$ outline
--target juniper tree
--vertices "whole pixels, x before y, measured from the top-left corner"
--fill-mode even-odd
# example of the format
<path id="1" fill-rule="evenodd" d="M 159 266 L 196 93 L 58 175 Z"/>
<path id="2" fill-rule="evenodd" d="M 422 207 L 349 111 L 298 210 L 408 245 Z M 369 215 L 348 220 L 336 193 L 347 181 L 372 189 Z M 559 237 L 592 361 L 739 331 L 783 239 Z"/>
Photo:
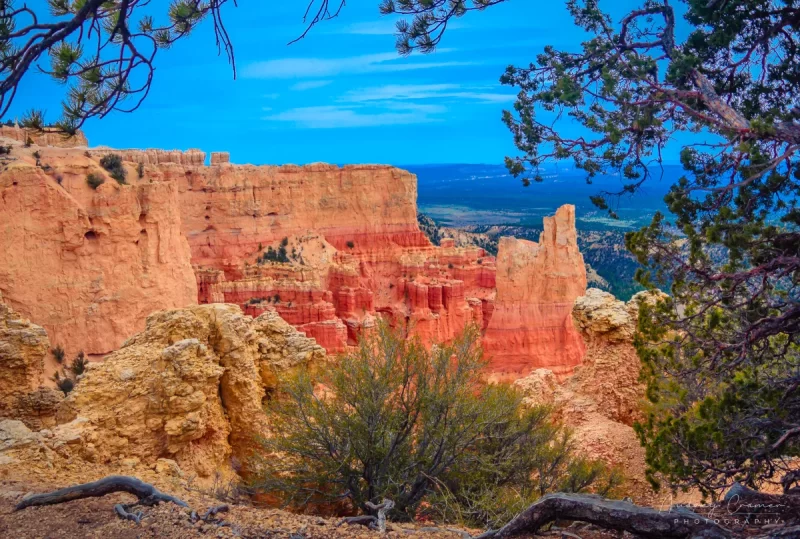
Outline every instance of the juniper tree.
<path id="1" fill-rule="evenodd" d="M 637 432 L 647 451 L 648 474 L 656 485 L 664 477 L 673 485 L 695 486 L 712 494 L 738 480 L 754 486 L 778 479 L 800 452 L 800 240 L 798 198 L 800 194 L 800 56 L 800 2 L 793 0 L 647 0 L 617 19 L 604 12 L 597 0 L 569 0 L 566 5 L 576 25 L 589 35 L 569 51 L 548 46 L 527 66 L 509 66 L 500 81 L 520 90 L 513 109 L 502 114 L 520 154 L 505 159 L 509 170 L 526 184 L 542 180 L 539 170 L 544 160 L 571 160 L 590 182 L 597 174 L 618 173 L 624 180 L 619 190 L 597 193 L 591 201 L 614 216 L 614 204 L 621 195 L 634 195 L 659 169 L 666 144 L 685 143 L 679 155 L 685 174 L 672 186 L 665 200 L 669 213 L 655 215 L 650 225 L 626 236 L 626 245 L 643 266 L 636 279 L 647 287 L 671 285 L 669 300 L 642 310 L 636 340 L 652 405 Z M 447 21 L 471 8 L 482 9 L 490 1 L 386 0 L 382 11 L 410 15 L 410 22 L 398 24 L 400 53 L 434 48 Z M 583 126 L 580 135 L 567 136 L 562 128 L 568 121 Z"/>

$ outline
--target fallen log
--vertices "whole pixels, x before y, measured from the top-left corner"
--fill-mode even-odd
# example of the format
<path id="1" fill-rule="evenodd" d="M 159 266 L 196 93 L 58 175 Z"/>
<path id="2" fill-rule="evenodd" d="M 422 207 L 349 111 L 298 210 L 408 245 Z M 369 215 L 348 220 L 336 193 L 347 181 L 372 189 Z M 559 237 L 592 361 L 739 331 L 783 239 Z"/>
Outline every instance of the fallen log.
<path id="1" fill-rule="evenodd" d="M 109 476 L 97 481 L 64 488 L 47 493 L 38 494 L 27 497 L 22 500 L 15 506 L 14 511 L 18 511 L 28 507 L 58 504 L 91 497 L 99 497 L 116 492 L 125 492 L 135 495 L 138 499 L 137 505 L 151 506 L 161 502 L 170 502 L 183 507 L 188 507 L 187 503 L 173 496 L 163 493 L 153 486 L 134 477 L 128 476 Z"/>
<path id="2" fill-rule="evenodd" d="M 597 525 L 603 528 L 629 532 L 640 537 L 686 539 L 692 538 L 725 539 L 731 537 L 731 533 L 712 521 L 685 508 L 676 508 L 669 511 L 660 511 L 650 508 L 637 506 L 629 502 L 605 499 L 599 496 L 576 494 L 557 493 L 548 494 L 519 514 L 503 527 L 490 535 L 484 533 L 481 537 L 491 537 L 495 539 L 510 537 L 524 533 L 534 533 L 547 524 L 556 520 L 581 521 Z"/>

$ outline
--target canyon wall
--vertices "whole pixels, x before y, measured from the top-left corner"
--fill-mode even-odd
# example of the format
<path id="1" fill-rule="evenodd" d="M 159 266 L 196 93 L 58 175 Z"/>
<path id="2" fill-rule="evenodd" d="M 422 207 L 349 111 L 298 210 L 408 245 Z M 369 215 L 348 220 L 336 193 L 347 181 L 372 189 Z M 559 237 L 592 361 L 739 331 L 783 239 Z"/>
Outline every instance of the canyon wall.
<path id="1" fill-rule="evenodd" d="M 325 164 L 273 166 L 231 165 L 227 153 L 214 153 L 209 167 L 202 151 L 124 150 L 23 146 L 16 140 L 11 155 L 0 157 L 0 189 L 2 193 L 3 236 L 0 240 L 0 288 L 11 305 L 47 330 L 54 345 L 63 345 L 71 357 L 79 350 L 98 355 L 116 350 L 125 338 L 142 329 L 145 317 L 152 311 L 201 303 L 235 303 L 252 317 L 272 311 L 333 353 L 344 352 L 381 317 L 413 331 L 428 343 L 450 339 L 470 323 L 484 329 L 486 350 L 496 379 L 517 377 L 543 365 L 563 376 L 579 363 L 584 347 L 569 317 L 572 302 L 586 290 L 585 269 L 575 242 L 574 208 L 567 205 L 546 221 L 540 243 L 503 238 L 497 260 L 478 247 L 458 247 L 449 239 L 434 247 L 419 228 L 416 217 L 416 178 L 411 173 L 389 166 L 365 165 L 339 167 Z M 119 185 L 99 164 L 110 152 L 122 156 L 128 182 Z M 94 190 L 85 180 L 91 172 L 106 181 Z"/>
<path id="2" fill-rule="evenodd" d="M 484 336 L 484 349 L 491 361 L 490 369 L 495 379 L 514 380 L 536 368 L 548 368 L 559 376 L 569 374 L 574 366 L 580 364 L 584 353 L 584 344 L 572 321 L 572 305 L 586 291 L 586 275 L 584 262 L 577 245 L 574 206 L 566 205 L 558 209 L 554 217 L 544 217 L 544 228 L 538 243 L 509 237 L 500 238 L 497 260 L 497 293 L 493 312 Z"/>
<path id="3" fill-rule="evenodd" d="M 0 169 L 0 290 L 9 305 L 47 330 L 52 346 L 63 346 L 70 358 L 82 350 L 91 355 L 106 354 L 118 348 L 124 340 L 143 328 L 146 316 L 159 309 L 189 305 L 197 301 L 196 282 L 191 266 L 189 246 L 180 229 L 179 193 L 176 185 L 165 182 L 133 181 L 127 185 L 117 184 L 96 162 L 79 151 L 47 147 L 27 149 L 17 145 Z M 88 185 L 86 178 L 90 172 L 106 180 L 95 190 Z M 129 177 L 135 178 L 135 170 L 130 170 Z M 54 369 L 50 361 L 48 374 Z M 38 151 L 39 159 L 31 154 Z"/>

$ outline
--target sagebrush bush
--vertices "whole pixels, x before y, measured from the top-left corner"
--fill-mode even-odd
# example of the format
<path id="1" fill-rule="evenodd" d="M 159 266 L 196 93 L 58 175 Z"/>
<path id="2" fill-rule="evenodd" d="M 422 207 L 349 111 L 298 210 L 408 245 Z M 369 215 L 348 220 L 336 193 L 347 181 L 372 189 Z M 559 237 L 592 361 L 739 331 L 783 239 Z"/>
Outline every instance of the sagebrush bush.
<path id="1" fill-rule="evenodd" d="M 113 154 L 105 154 L 100 160 L 100 165 L 107 171 L 111 177 L 121 184 L 125 184 L 127 173 L 124 167 L 121 155 L 111 153 Z"/>
<path id="2" fill-rule="evenodd" d="M 103 177 L 93 173 L 91 173 L 86 176 L 87 183 L 91 188 L 95 190 L 101 185 L 106 182 Z"/>
<path id="3" fill-rule="evenodd" d="M 470 327 L 450 344 L 426 348 L 418 337 L 409 339 L 381 321 L 371 335 L 361 340 L 358 349 L 314 377 L 302 371 L 283 379 L 268 408 L 273 436 L 263 442 L 264 450 L 252 468 L 260 472 L 250 486 L 294 507 L 349 499 L 353 506 L 370 513 L 368 502 L 388 498 L 396 502 L 391 518 L 409 520 L 420 515 L 483 526 L 502 524 L 519 509 L 548 492 L 563 490 L 606 492 L 620 477 L 599 463 L 574 455 L 571 434 L 551 420 L 549 408 L 523 406 L 521 395 L 508 385 L 485 385 L 480 378 L 483 361 L 478 328 Z"/>

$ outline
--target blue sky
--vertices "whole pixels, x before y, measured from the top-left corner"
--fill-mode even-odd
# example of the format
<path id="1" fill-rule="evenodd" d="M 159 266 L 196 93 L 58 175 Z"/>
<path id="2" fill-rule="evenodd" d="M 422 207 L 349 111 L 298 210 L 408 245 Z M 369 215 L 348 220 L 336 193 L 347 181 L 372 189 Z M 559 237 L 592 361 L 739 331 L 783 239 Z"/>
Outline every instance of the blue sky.
<path id="1" fill-rule="evenodd" d="M 511 136 L 500 120 L 502 110 L 513 105 L 514 90 L 497 82 L 507 64 L 529 64 L 546 44 L 574 50 L 586 35 L 573 26 L 563 1 L 512 0 L 482 12 L 471 13 L 451 25 L 437 53 L 401 58 L 394 50 L 394 22 L 378 14 L 378 0 L 350 0 L 337 19 L 323 22 L 298 43 L 287 44 L 303 31 L 304 1 L 270 3 L 240 0 L 238 8 L 229 3 L 222 11 L 235 47 L 238 75 L 235 81 L 224 57 L 218 57 L 210 24 L 205 24 L 170 50 L 159 52 L 152 91 L 142 107 L 130 114 L 114 113 L 101 120 L 90 120 L 84 127 L 91 144 L 125 148 L 201 149 L 205 151 L 230 151 L 232 161 L 239 163 L 303 164 L 312 162 L 414 164 L 437 163 L 501 163 L 504 156 L 514 152 Z M 39 74 L 25 77 L 12 110 L 12 116 L 33 107 L 46 109 L 49 121 L 58 117 L 64 88 L 47 77 Z M 619 14 L 635 2 L 606 2 L 606 7 Z M 43 0 L 28 2 L 35 9 L 45 4 Z M 154 5 L 168 5 L 164 0 L 155 0 Z"/>

